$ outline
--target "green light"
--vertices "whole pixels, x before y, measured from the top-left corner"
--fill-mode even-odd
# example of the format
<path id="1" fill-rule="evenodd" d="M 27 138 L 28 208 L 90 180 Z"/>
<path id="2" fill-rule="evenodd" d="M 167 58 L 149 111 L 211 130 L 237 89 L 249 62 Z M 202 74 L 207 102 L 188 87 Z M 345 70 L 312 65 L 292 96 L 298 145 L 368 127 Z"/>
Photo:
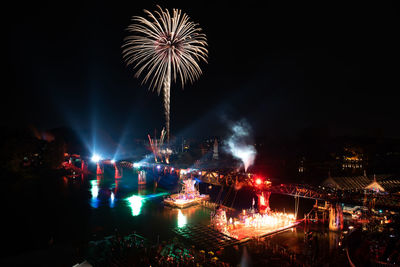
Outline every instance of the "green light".
<path id="1" fill-rule="evenodd" d="M 181 210 L 178 210 L 178 227 L 180 228 L 184 227 L 187 223 L 187 219 L 186 216 L 182 214 Z"/>
<path id="2" fill-rule="evenodd" d="M 168 195 L 170 193 L 164 192 L 160 193 L 159 193 L 148 195 L 140 196 L 136 195 L 132 195 L 132 196 L 125 199 L 126 202 L 127 200 L 128 205 L 131 209 L 132 213 L 132 216 L 137 216 L 140 214 L 142 206 L 144 201 L 148 199 L 153 198 L 159 197 L 164 195 Z"/>
<path id="3" fill-rule="evenodd" d="M 166 195 L 170 195 L 169 194 L 168 192 L 162 192 L 160 193 L 152 194 L 143 196 L 145 200 L 146 199 L 154 198 Z"/>
<path id="4" fill-rule="evenodd" d="M 128 203 L 129 207 L 131 208 L 132 216 L 137 216 L 139 215 L 141 211 L 143 198 L 139 196 L 135 195 L 133 195 L 125 200 L 129 202 Z"/>

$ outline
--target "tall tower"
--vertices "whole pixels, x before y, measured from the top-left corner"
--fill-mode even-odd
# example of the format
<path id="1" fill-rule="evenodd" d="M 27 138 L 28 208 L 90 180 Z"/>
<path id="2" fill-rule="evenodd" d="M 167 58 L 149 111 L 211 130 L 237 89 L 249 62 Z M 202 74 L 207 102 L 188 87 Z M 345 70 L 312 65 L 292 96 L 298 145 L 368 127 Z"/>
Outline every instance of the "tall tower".
<path id="1" fill-rule="evenodd" d="M 213 160 L 218 160 L 218 143 L 217 139 L 215 139 L 213 149 Z"/>

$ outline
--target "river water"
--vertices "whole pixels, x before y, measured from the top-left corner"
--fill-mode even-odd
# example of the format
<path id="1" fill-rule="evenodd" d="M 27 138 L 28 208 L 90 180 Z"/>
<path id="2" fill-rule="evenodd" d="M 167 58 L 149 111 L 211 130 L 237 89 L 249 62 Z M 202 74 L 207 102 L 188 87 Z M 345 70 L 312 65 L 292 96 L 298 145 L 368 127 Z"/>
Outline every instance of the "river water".
<path id="1" fill-rule="evenodd" d="M 175 235 L 172 230 L 176 227 L 184 227 L 188 224 L 209 223 L 211 210 L 202 206 L 198 206 L 180 210 L 166 207 L 162 203 L 163 197 L 178 190 L 178 177 L 174 175 L 165 175 L 157 172 L 147 173 L 146 184 L 138 185 L 138 172 L 129 168 L 123 169 L 121 178 L 115 178 L 114 168 L 106 168 L 103 175 L 82 176 L 74 178 L 58 177 L 29 182 L 19 187 L 17 196 L 11 191 L 6 194 L 7 205 L 4 211 L 6 225 L 3 229 L 4 242 L 8 244 L 2 256 L 19 254 L 34 250 L 43 249 L 55 244 L 60 244 L 73 247 L 113 234 L 117 231 L 122 234 L 126 234 L 135 232 L 153 242 L 170 239 Z M 236 191 L 200 183 L 199 188 L 201 193 L 210 194 L 212 201 L 222 201 L 226 205 L 237 209 L 250 208 L 255 197 L 254 192 L 243 190 Z M 303 238 L 303 227 L 274 236 L 278 243 L 289 244 L 301 253 Z M 294 198 L 289 196 L 271 195 L 270 202 L 271 209 L 289 212 L 294 212 Z M 298 218 L 303 218 L 304 214 L 312 208 L 313 201 L 304 199 L 300 201 Z"/>

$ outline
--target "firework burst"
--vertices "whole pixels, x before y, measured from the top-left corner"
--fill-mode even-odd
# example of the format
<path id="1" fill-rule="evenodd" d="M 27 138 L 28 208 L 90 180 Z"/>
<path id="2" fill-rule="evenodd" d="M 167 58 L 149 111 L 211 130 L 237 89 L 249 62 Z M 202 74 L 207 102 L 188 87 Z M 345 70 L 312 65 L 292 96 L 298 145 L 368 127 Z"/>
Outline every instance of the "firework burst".
<path id="1" fill-rule="evenodd" d="M 159 5 L 154 13 L 144 10 L 148 18 L 137 16 L 132 17 L 133 24 L 129 25 L 127 29 L 131 34 L 125 38 L 123 46 L 123 57 L 127 65 L 131 65 L 136 71 L 135 77 L 138 78 L 143 75 L 142 83 L 148 83 L 150 89 L 157 91 L 158 95 L 163 89 L 167 139 L 169 142 L 170 106 L 170 96 L 171 78 L 175 83 L 179 79 L 183 89 L 185 83 L 190 82 L 192 83 L 199 78 L 202 73 L 199 63 L 201 61 L 207 62 L 207 40 L 205 35 L 195 22 L 190 21 L 190 17 L 178 9 L 173 9 L 172 16 L 167 9 L 163 10 Z"/>

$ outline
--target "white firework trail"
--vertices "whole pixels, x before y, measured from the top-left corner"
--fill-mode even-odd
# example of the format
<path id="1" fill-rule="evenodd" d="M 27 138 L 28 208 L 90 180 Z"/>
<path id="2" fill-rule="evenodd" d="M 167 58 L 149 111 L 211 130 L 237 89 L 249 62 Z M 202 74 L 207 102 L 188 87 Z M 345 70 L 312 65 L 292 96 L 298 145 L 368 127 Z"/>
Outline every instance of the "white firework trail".
<path id="1" fill-rule="evenodd" d="M 177 9 L 173 9 L 172 14 L 167 10 L 157 6 L 158 9 L 152 13 L 147 10 L 143 10 L 147 14 L 147 18 L 135 15 L 132 19 L 133 23 L 126 28 L 131 34 L 125 38 L 122 54 L 127 65 L 132 65 L 136 72 L 135 77 L 139 77 L 145 72 L 142 83 L 149 83 L 149 88 L 157 91 L 158 95 L 163 89 L 167 139 L 169 142 L 170 130 L 170 95 L 171 79 L 175 82 L 179 79 L 183 88 L 188 81 L 192 83 L 199 78 L 202 73 L 199 63 L 201 61 L 207 62 L 208 53 L 206 36 L 198 26 L 198 24 L 191 21 L 188 15 Z"/>

